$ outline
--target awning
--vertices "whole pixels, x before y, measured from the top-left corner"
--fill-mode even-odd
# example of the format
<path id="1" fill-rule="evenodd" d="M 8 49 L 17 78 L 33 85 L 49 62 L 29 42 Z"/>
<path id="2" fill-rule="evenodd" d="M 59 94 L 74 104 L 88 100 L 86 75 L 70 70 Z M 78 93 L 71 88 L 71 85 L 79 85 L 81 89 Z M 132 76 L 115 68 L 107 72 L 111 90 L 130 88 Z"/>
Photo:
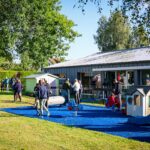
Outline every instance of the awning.
<path id="1" fill-rule="evenodd" d="M 100 71 L 114 71 L 127 70 L 141 70 L 150 69 L 150 66 L 130 66 L 126 67 L 118 67 L 104 68 L 93 68 L 92 70 L 93 72 Z"/>

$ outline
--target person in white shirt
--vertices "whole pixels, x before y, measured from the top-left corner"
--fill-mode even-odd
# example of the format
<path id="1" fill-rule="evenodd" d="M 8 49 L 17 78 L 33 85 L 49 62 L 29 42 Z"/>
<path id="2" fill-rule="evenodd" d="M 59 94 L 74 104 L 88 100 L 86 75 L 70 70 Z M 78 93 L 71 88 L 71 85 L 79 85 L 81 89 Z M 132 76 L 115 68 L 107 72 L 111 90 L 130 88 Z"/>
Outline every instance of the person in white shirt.
<path id="1" fill-rule="evenodd" d="M 76 78 L 72 87 L 74 92 L 74 93 L 76 104 L 79 104 L 80 103 L 80 99 L 79 95 L 80 85 L 77 79 Z"/>

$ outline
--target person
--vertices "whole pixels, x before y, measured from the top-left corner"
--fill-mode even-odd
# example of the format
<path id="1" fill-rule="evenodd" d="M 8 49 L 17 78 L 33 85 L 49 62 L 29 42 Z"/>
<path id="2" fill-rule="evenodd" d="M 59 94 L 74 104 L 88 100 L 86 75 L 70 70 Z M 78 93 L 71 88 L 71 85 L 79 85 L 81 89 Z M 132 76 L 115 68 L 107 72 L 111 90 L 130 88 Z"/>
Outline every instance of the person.
<path id="1" fill-rule="evenodd" d="M 149 86 L 150 86 L 150 75 L 148 74 L 147 73 L 146 80 L 146 85 Z"/>
<path id="2" fill-rule="evenodd" d="M 83 86 L 81 80 L 78 81 L 80 85 L 79 94 L 79 98 L 81 102 L 81 99 L 83 91 Z"/>
<path id="3" fill-rule="evenodd" d="M 48 83 L 46 79 L 44 79 L 44 82 L 47 89 L 48 95 L 47 96 L 47 100 L 45 104 L 48 109 L 48 102 L 49 98 L 52 93 L 50 84 Z"/>
<path id="4" fill-rule="evenodd" d="M 62 95 L 65 97 L 65 104 L 69 102 L 70 100 L 70 91 L 71 85 L 69 79 L 70 78 L 67 78 L 62 87 L 63 91 Z"/>
<path id="5" fill-rule="evenodd" d="M 9 91 L 9 78 L 6 77 L 5 81 L 6 85 L 6 91 Z"/>
<path id="6" fill-rule="evenodd" d="M 48 91 L 44 83 L 44 80 L 40 80 L 40 84 L 38 92 L 38 96 L 40 105 L 40 111 L 38 111 L 38 115 L 43 116 L 44 110 L 45 109 L 47 113 L 47 116 L 50 116 L 50 114 L 47 107 L 45 105 L 46 102 L 48 97 Z"/>
<path id="7" fill-rule="evenodd" d="M 102 83 L 104 92 L 104 98 L 107 98 L 108 94 L 107 96 L 108 83 L 107 79 L 105 77 L 103 84 Z"/>
<path id="8" fill-rule="evenodd" d="M 74 92 L 74 95 L 75 99 L 77 105 L 78 104 L 80 103 L 79 92 L 80 89 L 80 85 L 77 79 L 76 78 L 72 87 Z"/>
<path id="9" fill-rule="evenodd" d="M 118 98 L 120 106 L 120 111 L 122 108 L 122 98 L 121 100 L 122 96 L 121 98 L 122 94 L 122 87 L 121 82 L 115 79 L 114 84 L 114 92 L 115 94 Z"/>
<path id="10" fill-rule="evenodd" d="M 34 88 L 35 102 L 34 106 L 35 106 L 36 109 L 38 109 L 39 100 L 38 95 L 39 88 L 40 84 L 39 86 L 40 82 L 40 80 L 38 84 L 37 82 Z"/>
<path id="11" fill-rule="evenodd" d="M 1 83 L 1 91 L 4 91 L 4 80 L 2 80 Z"/>
<path id="12" fill-rule="evenodd" d="M 115 104 L 115 94 L 112 92 L 110 96 L 109 95 L 108 100 L 105 105 L 107 106 L 105 107 L 113 107 Z"/>
<path id="13" fill-rule="evenodd" d="M 23 87 L 21 83 L 20 79 L 16 79 L 16 82 L 13 87 L 14 93 L 14 103 L 17 99 L 18 96 L 21 103 L 22 99 L 22 91 Z"/>

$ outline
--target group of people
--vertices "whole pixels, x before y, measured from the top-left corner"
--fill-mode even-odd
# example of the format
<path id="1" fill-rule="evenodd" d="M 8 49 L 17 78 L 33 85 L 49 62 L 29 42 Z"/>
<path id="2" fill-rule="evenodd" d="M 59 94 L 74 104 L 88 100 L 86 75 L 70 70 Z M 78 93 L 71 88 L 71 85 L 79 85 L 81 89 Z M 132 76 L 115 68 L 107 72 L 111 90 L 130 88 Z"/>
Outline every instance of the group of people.
<path id="1" fill-rule="evenodd" d="M 37 115 L 42 116 L 43 116 L 44 110 L 47 112 L 47 116 L 50 116 L 50 113 L 48 109 L 48 101 L 51 94 L 51 88 L 47 81 L 45 79 L 41 79 L 40 81 L 39 79 L 39 84 L 38 82 L 34 88 L 35 98 L 35 107 L 37 111 Z"/>
<path id="2" fill-rule="evenodd" d="M 66 80 L 63 85 L 62 90 L 62 94 L 61 92 L 62 96 L 66 97 L 65 98 L 65 104 L 69 102 L 70 100 L 70 91 L 73 91 L 73 93 L 76 104 L 80 104 L 81 96 L 82 96 L 83 88 L 81 81 L 82 80 L 75 79 L 73 84 L 70 83 L 69 79 L 66 79 Z"/>
<path id="3" fill-rule="evenodd" d="M 8 78 L 6 77 L 5 79 L 1 80 L 0 84 L 1 90 L 2 91 L 7 90 L 5 91 L 9 91 L 10 87 L 11 89 L 14 84 L 15 84 L 16 80 L 15 78 Z"/>

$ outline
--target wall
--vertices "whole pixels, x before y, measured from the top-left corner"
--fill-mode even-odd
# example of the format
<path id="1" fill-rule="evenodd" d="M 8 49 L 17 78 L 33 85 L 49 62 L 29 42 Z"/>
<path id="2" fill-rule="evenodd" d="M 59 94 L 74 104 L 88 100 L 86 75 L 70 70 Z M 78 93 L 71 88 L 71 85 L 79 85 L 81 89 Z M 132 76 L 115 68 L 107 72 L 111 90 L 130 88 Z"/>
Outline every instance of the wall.
<path id="1" fill-rule="evenodd" d="M 34 88 L 36 84 L 36 79 L 26 79 L 26 87 L 25 88 L 26 92 L 32 92 L 33 93 L 34 92 Z"/>

